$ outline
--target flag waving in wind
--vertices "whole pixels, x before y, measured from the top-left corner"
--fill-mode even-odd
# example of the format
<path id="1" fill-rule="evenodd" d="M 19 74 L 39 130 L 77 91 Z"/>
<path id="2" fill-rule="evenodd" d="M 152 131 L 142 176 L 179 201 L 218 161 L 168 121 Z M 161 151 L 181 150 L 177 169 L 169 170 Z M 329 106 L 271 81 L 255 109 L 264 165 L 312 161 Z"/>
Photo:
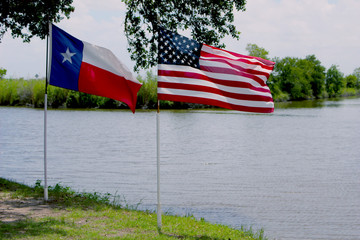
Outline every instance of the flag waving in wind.
<path id="1" fill-rule="evenodd" d="M 49 84 L 68 89 L 105 97 L 120 101 L 126 103 L 134 113 L 135 111 L 137 98 L 137 94 L 141 86 L 141 84 L 131 73 L 124 64 L 122 64 L 110 50 L 80 40 L 72 36 L 54 25 L 51 25 L 50 33 L 51 39 L 50 49 L 51 56 Z"/>
<path id="2" fill-rule="evenodd" d="M 229 109 L 249 112 L 270 113 L 274 111 L 274 105 L 271 93 L 269 88 L 266 84 L 275 63 L 261 58 L 243 55 L 210 46 L 185 37 L 160 27 L 159 31 L 158 60 L 158 100 L 166 100 L 196 103 L 216 106 Z"/>

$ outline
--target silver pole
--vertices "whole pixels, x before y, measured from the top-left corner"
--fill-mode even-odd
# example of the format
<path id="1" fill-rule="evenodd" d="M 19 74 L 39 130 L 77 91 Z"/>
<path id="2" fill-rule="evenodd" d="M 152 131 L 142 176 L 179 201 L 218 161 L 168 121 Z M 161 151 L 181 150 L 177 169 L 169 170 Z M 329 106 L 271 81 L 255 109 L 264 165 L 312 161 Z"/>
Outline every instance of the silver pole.
<path id="1" fill-rule="evenodd" d="M 47 201 L 48 201 L 48 193 L 47 176 L 47 95 L 45 92 L 44 110 L 44 200 Z"/>
<path id="2" fill-rule="evenodd" d="M 156 120 L 157 118 L 157 227 L 159 232 L 161 231 L 162 223 L 162 218 L 160 198 L 160 114 L 159 107 L 158 108 L 157 115 Z M 158 105 L 159 106 L 159 102 Z"/>
<path id="3" fill-rule="evenodd" d="M 48 192 L 47 173 L 47 92 L 49 76 L 49 70 L 48 72 L 49 64 L 49 36 L 51 33 L 52 26 L 50 22 L 49 24 L 49 34 L 47 35 L 46 44 L 46 71 L 45 86 L 44 105 L 44 200 L 48 202 Z M 51 35 L 50 37 L 50 42 L 51 40 Z"/>

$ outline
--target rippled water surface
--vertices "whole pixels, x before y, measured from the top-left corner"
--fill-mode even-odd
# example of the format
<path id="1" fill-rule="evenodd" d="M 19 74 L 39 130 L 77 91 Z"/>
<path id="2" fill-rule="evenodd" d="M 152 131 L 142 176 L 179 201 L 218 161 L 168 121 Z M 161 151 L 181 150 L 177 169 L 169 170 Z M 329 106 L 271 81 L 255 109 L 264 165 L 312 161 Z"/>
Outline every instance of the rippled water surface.
<path id="1" fill-rule="evenodd" d="M 271 239 L 360 239 L 360 99 L 323 102 L 314 108 L 277 108 L 271 115 L 251 114 L 229 111 L 162 111 L 160 115 L 161 137 L 161 200 L 165 211 L 176 214 L 192 214 L 196 217 L 236 227 L 243 225 L 264 228 L 266 235 Z M 133 114 L 129 111 L 88 111 L 48 110 L 48 179 L 50 186 L 59 183 L 83 191 L 117 194 L 123 196 L 128 204 L 137 204 L 141 202 L 140 208 L 155 209 L 156 201 L 156 112 L 139 112 Z M 37 179 L 43 179 L 43 110 L 0 107 L 0 176 L 33 185 Z"/>

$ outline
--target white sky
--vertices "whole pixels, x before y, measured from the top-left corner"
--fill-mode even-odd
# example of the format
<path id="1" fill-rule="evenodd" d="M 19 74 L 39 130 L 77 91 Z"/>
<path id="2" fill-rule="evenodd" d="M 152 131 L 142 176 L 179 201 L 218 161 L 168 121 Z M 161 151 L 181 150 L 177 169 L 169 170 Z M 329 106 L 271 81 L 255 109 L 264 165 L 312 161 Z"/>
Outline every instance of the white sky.
<path id="1" fill-rule="evenodd" d="M 303 58 L 313 53 L 327 69 L 333 64 L 338 65 L 341 71 L 347 75 L 352 73 L 355 68 L 360 67 L 360 31 L 358 27 L 360 20 L 360 0 L 248 0 L 245 12 L 237 12 L 235 18 L 235 24 L 241 33 L 239 41 L 226 37 L 225 42 L 227 50 L 247 54 L 246 47 L 247 43 L 254 43 L 268 50 L 270 57 L 284 57 L 288 56 Z M 130 60 L 130 56 L 127 50 L 127 41 L 124 34 L 124 25 L 125 5 L 119 0 L 74 0 L 75 12 L 71 14 L 70 19 L 65 19 L 56 25 L 78 38 L 109 49 L 132 70 L 134 63 Z M 30 44 L 23 43 L 21 39 L 13 39 L 8 31 L 0 44 L 0 67 L 8 70 L 7 77 L 18 78 L 33 78 L 37 73 L 41 77 L 45 76 L 45 56 L 46 42 L 35 37 Z"/>

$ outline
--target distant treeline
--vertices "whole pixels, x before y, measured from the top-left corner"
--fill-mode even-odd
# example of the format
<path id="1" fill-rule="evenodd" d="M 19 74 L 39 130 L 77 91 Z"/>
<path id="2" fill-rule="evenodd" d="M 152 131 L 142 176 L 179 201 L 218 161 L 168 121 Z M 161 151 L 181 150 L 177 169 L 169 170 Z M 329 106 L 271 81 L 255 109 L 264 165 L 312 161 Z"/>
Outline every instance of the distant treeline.
<path id="1" fill-rule="evenodd" d="M 268 81 L 268 83 L 275 101 L 301 100 L 312 99 L 319 99 L 331 97 L 360 95 L 360 68 L 355 69 L 353 74 L 344 77 L 344 74 L 340 72 L 337 66 L 333 65 L 327 71 L 320 63 L 313 54 L 303 59 L 287 57 L 282 59 L 278 58 L 273 59 L 276 63 L 275 68 Z M 0 75 L 0 105 L 11 106 L 20 106 L 43 107 L 44 103 L 45 79 L 40 79 L 27 80 L 21 79 L 1 79 L 6 73 L 4 70 Z M 49 85 L 48 90 L 48 106 L 54 108 L 64 107 L 69 108 L 89 108 L 124 109 L 129 108 L 123 103 L 115 100 L 60 88 Z M 137 109 L 155 109 L 157 106 L 157 80 L 155 75 L 151 72 L 147 72 L 146 77 L 138 76 L 138 80 L 144 84 L 138 94 Z M 161 101 L 161 109 L 170 109 L 203 108 L 208 107 L 203 105 L 168 101 Z"/>
<path id="2" fill-rule="evenodd" d="M 39 108 L 44 107 L 45 83 L 45 79 L 34 79 L 30 80 L 18 79 L 0 79 L 0 105 L 5 106 L 26 106 Z M 127 109 L 128 107 L 125 103 L 104 97 L 97 96 L 48 85 L 48 106 L 54 108 L 92 108 L 115 109 Z M 149 72 L 148 72 L 145 78 L 138 76 L 138 80 L 143 83 L 143 85 L 138 93 L 137 104 L 137 109 L 153 109 L 157 108 L 157 83 L 156 76 Z M 161 109 L 168 109 L 203 108 L 204 106 L 197 104 L 184 103 L 167 101 L 161 101 Z"/>
<path id="3" fill-rule="evenodd" d="M 268 59 L 276 63 L 273 71 L 267 83 L 269 86 L 275 102 L 277 101 L 319 99 L 343 96 L 351 96 L 360 94 L 360 67 L 356 68 L 352 74 L 346 76 L 340 71 L 336 65 L 333 65 L 327 70 L 316 57 L 315 55 L 308 55 L 304 59 L 292 57 L 281 58 L 277 57 L 270 59 L 268 56 L 269 52 L 265 49 L 255 44 L 248 43 L 246 49 L 251 57 L 252 56 Z"/>
<path id="4" fill-rule="evenodd" d="M 343 96 L 352 96 L 360 94 L 360 67 L 354 70 L 353 74 L 345 76 L 338 68 L 338 66 L 333 65 L 327 70 L 314 55 L 310 55 L 303 59 L 290 57 L 286 57 L 282 59 L 279 58 L 271 59 L 276 62 L 274 70 L 269 78 L 268 83 L 274 98 L 277 101 L 296 100 L 319 99 Z"/>

